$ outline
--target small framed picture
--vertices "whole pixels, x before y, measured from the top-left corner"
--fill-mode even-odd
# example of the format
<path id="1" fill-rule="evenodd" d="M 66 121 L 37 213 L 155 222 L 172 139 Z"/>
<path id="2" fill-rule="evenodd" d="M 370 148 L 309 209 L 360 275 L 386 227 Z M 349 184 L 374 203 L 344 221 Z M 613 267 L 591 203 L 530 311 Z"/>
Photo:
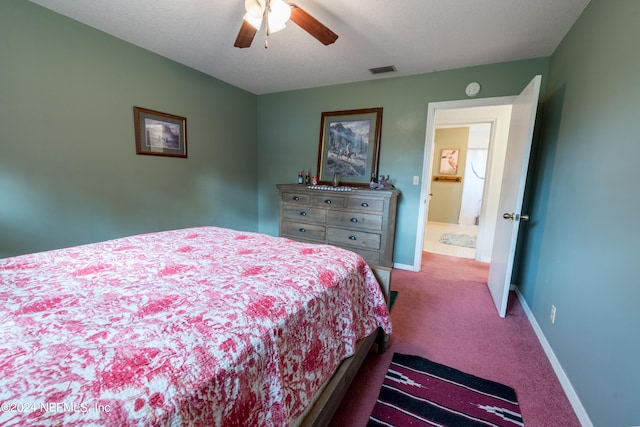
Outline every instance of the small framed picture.
<path id="1" fill-rule="evenodd" d="M 134 116 L 136 147 L 136 153 L 143 155 L 154 155 L 187 158 L 187 142 L 186 119 L 187 118 L 138 107 L 134 107 Z"/>
<path id="2" fill-rule="evenodd" d="M 440 168 L 439 173 L 442 175 L 454 175 L 458 173 L 458 167 L 459 149 L 441 149 Z"/>

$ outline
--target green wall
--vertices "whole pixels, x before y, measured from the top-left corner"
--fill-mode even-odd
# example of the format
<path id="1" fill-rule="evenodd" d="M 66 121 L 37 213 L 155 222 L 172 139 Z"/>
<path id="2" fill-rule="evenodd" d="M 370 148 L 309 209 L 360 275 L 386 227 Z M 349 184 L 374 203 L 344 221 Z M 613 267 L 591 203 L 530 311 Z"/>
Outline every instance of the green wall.
<path id="1" fill-rule="evenodd" d="M 139 232 L 207 224 L 278 234 L 277 183 L 295 182 L 298 168 L 316 167 L 322 111 L 384 107 L 379 173 L 389 174 L 402 193 L 399 206 L 394 262 L 413 265 L 421 187 L 412 185 L 413 175 L 422 176 L 427 109 L 428 103 L 463 99 L 466 83 L 478 80 L 482 85 L 481 97 L 517 95 L 536 73 L 544 75 L 541 129 L 534 151 L 532 179 L 526 190 L 532 220 L 524 227 L 516 283 L 595 426 L 640 426 L 640 371 L 639 362 L 640 289 L 635 246 L 640 227 L 633 217 L 640 209 L 638 193 L 640 146 L 637 135 L 640 63 L 637 46 L 640 39 L 640 3 L 636 0 L 593 0 L 552 57 L 258 96 L 248 93 L 24 1 L 0 1 L 0 173 L 0 257 L 95 241 Z M 136 105 L 187 117 L 189 159 L 135 156 L 132 107 Z M 554 325 L 548 320 L 551 303 L 558 307 Z"/>
<path id="2" fill-rule="evenodd" d="M 256 96 L 25 1 L 0 2 L 0 158 L 0 257 L 86 243 L 141 232 L 200 225 L 218 225 L 251 230 L 258 228 L 256 153 Z M 135 155 L 133 105 L 187 117 L 188 159 Z"/>
<path id="3" fill-rule="evenodd" d="M 638 47 L 640 40 L 640 3 L 636 0 L 591 0 L 590 4 L 551 58 L 542 136 L 537 161 L 537 175 L 532 187 L 531 215 L 518 284 L 541 328 L 577 392 L 595 426 L 640 426 L 640 275 L 637 249 L 640 226 L 636 218 L 640 208 L 638 184 L 640 180 L 638 124 L 640 117 L 640 58 Z M 555 324 L 550 323 L 549 314 L 552 303 L 557 307 Z"/>
<path id="4" fill-rule="evenodd" d="M 383 106 L 383 116 L 379 173 L 391 176 L 391 182 L 402 192 L 399 201 L 394 258 L 395 263 L 413 266 L 420 198 L 420 186 L 412 185 L 413 175 L 422 176 L 428 103 L 466 99 L 465 88 L 470 81 L 479 81 L 482 86 L 481 97 L 512 96 L 518 94 L 536 74 L 547 75 L 548 57 L 398 78 L 388 78 L 371 81 L 262 95 L 258 97 L 259 219 L 259 231 L 269 234 L 278 235 L 278 195 L 275 185 L 279 183 L 295 183 L 299 167 L 316 167 L 320 134 L 321 113 L 325 111 L 348 110 Z"/>

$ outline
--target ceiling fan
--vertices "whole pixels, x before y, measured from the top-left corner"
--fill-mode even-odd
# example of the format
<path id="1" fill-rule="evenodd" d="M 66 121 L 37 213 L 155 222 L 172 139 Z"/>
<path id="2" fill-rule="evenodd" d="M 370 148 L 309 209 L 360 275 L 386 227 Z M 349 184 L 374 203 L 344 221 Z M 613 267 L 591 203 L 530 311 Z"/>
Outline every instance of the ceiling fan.
<path id="1" fill-rule="evenodd" d="M 265 21 L 267 35 L 284 29 L 286 23 L 289 19 L 295 23 L 325 45 L 333 44 L 339 36 L 297 5 L 280 0 L 245 0 L 245 8 L 247 12 L 243 19 L 241 27 L 235 42 L 234 46 L 240 48 L 246 48 L 250 47 L 255 35 Z M 268 47 L 267 41 L 265 41 L 265 48 Z"/>

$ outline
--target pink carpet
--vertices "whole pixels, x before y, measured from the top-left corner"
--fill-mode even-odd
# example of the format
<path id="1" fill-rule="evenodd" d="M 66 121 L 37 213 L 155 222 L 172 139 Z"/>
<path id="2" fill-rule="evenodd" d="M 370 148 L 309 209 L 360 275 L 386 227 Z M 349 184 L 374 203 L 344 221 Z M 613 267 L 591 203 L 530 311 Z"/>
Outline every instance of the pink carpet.
<path id="1" fill-rule="evenodd" d="M 417 355 L 465 372 L 510 386 L 516 390 L 525 426 L 530 427 L 546 426 L 581 427 L 579 422 L 515 294 L 510 295 L 507 317 L 503 319 L 499 317 L 487 288 L 488 264 L 466 259 L 433 254 L 424 252 L 422 272 L 413 272 L 393 269 L 391 289 L 399 292 L 392 311 L 393 332 L 387 351 L 380 355 L 370 352 L 330 425 L 334 426 L 365 427 L 394 352 Z"/>

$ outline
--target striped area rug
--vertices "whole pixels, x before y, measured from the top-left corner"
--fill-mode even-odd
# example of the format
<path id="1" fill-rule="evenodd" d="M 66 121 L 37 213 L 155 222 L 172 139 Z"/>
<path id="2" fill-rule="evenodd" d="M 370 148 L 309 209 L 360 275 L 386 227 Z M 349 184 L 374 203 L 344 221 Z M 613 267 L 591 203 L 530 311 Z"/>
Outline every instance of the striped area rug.
<path id="1" fill-rule="evenodd" d="M 449 427 L 498 426 L 524 426 L 515 391 L 510 387 L 471 375 L 417 356 L 395 353 L 382 386 L 378 399 L 368 422 L 368 426 L 393 426 L 397 427 L 412 426 L 445 426 Z"/>

